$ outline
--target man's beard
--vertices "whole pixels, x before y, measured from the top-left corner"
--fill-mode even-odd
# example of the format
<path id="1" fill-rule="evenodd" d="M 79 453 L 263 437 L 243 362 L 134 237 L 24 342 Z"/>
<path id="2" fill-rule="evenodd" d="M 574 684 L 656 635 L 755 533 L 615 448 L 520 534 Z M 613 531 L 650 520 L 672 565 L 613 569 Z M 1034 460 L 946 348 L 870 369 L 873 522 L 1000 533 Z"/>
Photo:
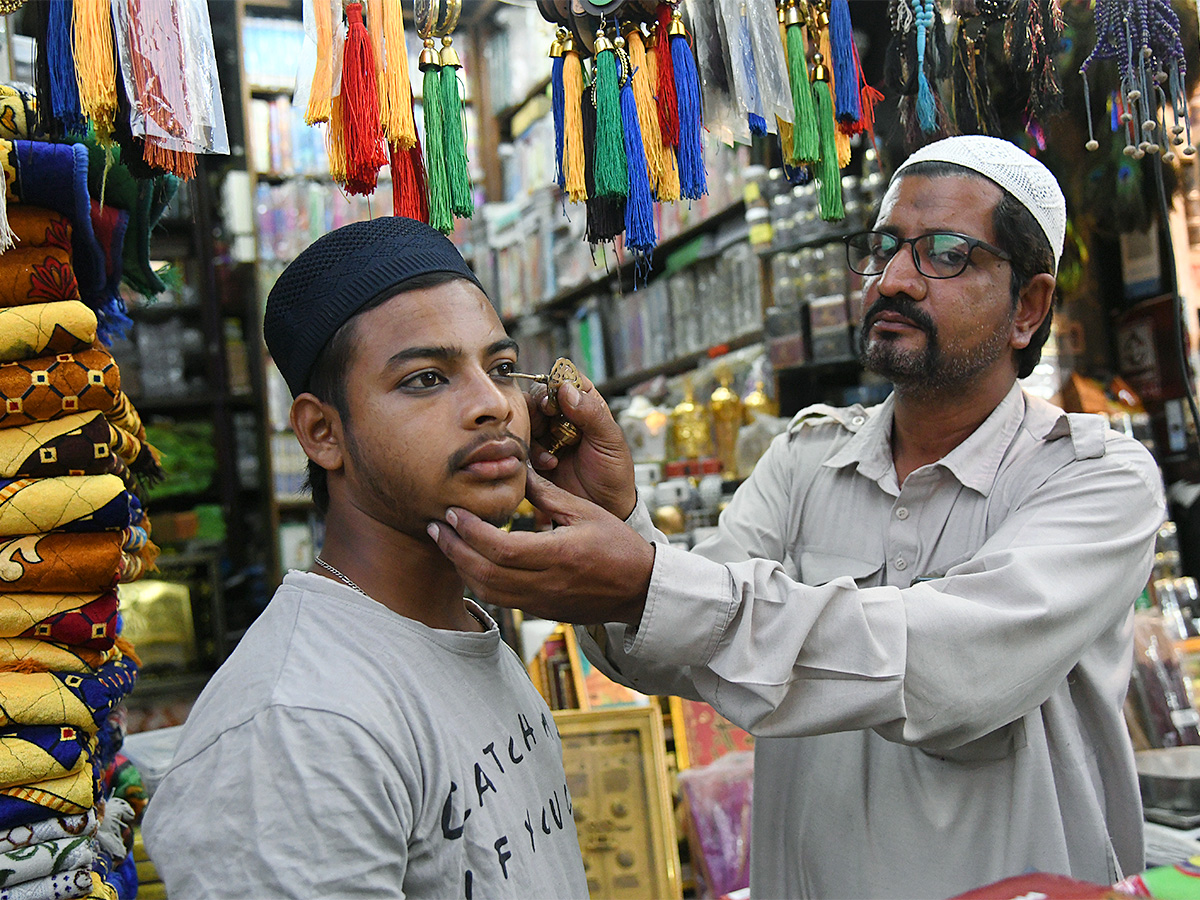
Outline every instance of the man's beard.
<path id="1" fill-rule="evenodd" d="M 982 344 L 966 352 L 948 354 L 943 351 L 936 324 L 920 305 L 903 295 L 889 297 L 880 296 L 864 314 L 859 339 L 859 359 L 864 368 L 893 382 L 897 390 L 910 394 L 928 395 L 959 390 L 970 385 L 975 377 L 999 359 L 1008 348 L 1007 330 L 998 329 Z M 916 350 L 902 349 L 893 335 L 870 337 L 871 328 L 878 315 L 890 310 L 904 317 L 927 335 L 924 348 Z"/>
<path id="2" fill-rule="evenodd" d="M 355 438 L 350 428 L 347 424 L 344 429 L 347 453 L 355 466 L 362 484 L 377 498 L 387 498 L 387 507 L 393 510 L 406 510 L 405 497 L 410 494 L 408 490 L 389 487 L 386 477 L 374 464 Z M 489 515 L 479 515 L 482 519 L 497 528 L 503 527 L 512 519 L 515 509 L 507 513 L 497 513 Z M 528 443 L 508 434 L 519 442 L 525 450 L 525 459 L 529 455 Z M 404 530 L 398 517 L 388 522 L 399 530 Z M 454 471 L 456 467 L 452 462 L 447 464 L 449 470 Z M 478 515 L 477 510 L 470 511 Z"/>

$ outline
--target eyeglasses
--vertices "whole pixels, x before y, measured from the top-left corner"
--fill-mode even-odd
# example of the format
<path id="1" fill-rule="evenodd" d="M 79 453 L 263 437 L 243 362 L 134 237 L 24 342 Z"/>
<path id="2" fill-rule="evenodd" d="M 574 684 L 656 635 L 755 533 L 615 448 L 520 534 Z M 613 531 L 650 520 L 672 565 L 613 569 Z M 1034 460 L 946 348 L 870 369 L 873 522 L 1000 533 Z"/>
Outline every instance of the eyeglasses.
<path id="1" fill-rule="evenodd" d="M 904 244 L 910 244 L 915 267 L 923 276 L 934 279 L 944 279 L 956 277 L 966 269 L 973 249 L 981 248 L 1003 260 L 1011 261 L 1010 254 L 984 241 L 954 232 L 931 232 L 912 238 L 902 239 L 893 234 L 879 231 L 864 231 L 845 237 L 848 266 L 856 273 L 869 276 L 881 274 L 889 262 Z"/>

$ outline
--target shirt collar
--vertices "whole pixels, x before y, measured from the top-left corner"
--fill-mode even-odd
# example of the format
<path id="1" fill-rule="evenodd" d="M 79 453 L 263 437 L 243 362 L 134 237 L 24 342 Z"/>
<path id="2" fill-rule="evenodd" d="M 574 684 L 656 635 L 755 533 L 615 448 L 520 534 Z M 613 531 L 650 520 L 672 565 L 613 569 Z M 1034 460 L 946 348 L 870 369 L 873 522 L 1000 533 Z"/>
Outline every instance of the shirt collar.
<path id="1" fill-rule="evenodd" d="M 1014 382 L 1013 386 L 984 422 L 968 437 L 938 462 L 965 486 L 985 495 L 990 492 L 1002 461 L 1025 416 L 1024 396 L 1019 384 Z M 835 468 L 856 464 L 859 473 L 882 485 L 889 476 L 895 484 L 895 470 L 891 449 L 894 397 L 892 393 L 884 402 L 870 410 L 866 421 L 840 449 L 826 460 L 824 465 Z"/>

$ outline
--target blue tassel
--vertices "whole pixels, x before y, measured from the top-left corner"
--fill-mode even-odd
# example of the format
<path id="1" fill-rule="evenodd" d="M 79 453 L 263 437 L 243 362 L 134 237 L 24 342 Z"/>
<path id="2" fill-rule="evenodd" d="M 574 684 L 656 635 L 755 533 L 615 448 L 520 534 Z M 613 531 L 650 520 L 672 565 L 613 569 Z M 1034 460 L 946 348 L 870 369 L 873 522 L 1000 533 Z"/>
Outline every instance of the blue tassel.
<path id="1" fill-rule="evenodd" d="M 931 88 L 925 70 L 925 53 L 928 29 L 933 26 L 933 12 L 930 6 L 918 3 L 916 12 L 917 28 L 918 91 L 917 104 L 918 122 L 923 132 L 930 134 L 936 130 L 936 109 Z"/>
<path id="2" fill-rule="evenodd" d="M 756 66 L 747 15 L 743 12 L 740 21 L 740 39 L 743 64 L 747 85 L 747 103 L 749 128 L 752 134 L 761 136 L 767 134 L 767 126 L 764 117 Z"/>
<path id="3" fill-rule="evenodd" d="M 858 73 L 854 64 L 854 47 L 848 0 L 831 0 L 829 29 L 831 61 L 834 75 L 836 119 L 840 122 L 858 122 L 862 116 Z"/>
<path id="4" fill-rule="evenodd" d="M 107 297 L 96 307 L 95 311 L 97 318 L 97 336 L 105 346 L 111 346 L 114 340 L 125 338 L 133 324 L 132 319 L 127 315 L 123 300 L 119 294 Z"/>
<path id="5" fill-rule="evenodd" d="M 625 245 L 634 251 L 650 254 L 657 243 L 653 212 L 653 203 L 647 166 L 632 83 L 632 72 L 620 89 L 620 102 L 629 186 L 629 191 L 625 208 Z M 621 60 L 614 56 L 619 78 L 622 65 Z"/>
<path id="6" fill-rule="evenodd" d="M 72 0 L 51 0 L 46 37 L 46 49 L 51 79 L 51 108 L 54 117 L 60 121 L 67 133 L 82 135 L 86 130 L 86 121 L 82 113 L 74 63 L 72 32 Z"/>
<path id="7" fill-rule="evenodd" d="M 551 78 L 552 96 L 552 110 L 555 134 L 555 148 L 556 182 L 560 189 L 565 189 L 565 177 L 563 169 L 565 97 L 563 77 L 563 59 L 561 55 L 553 58 Z"/>
<path id="8" fill-rule="evenodd" d="M 681 197 L 695 200 L 707 193 L 706 172 L 703 155 L 701 132 L 703 126 L 701 106 L 699 78 L 689 42 L 685 35 L 670 36 L 670 46 L 679 114 L 680 134 L 678 151 L 680 170 Z"/>

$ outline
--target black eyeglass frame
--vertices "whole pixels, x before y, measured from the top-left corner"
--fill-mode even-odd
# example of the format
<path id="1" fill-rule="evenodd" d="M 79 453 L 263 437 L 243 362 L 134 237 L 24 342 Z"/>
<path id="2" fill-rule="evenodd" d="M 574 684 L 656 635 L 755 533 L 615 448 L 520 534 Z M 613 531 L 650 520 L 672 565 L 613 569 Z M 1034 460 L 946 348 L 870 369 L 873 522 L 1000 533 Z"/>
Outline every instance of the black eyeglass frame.
<path id="1" fill-rule="evenodd" d="M 910 238 L 901 238 L 889 232 L 873 230 L 865 230 L 842 237 L 846 250 L 847 264 L 850 269 L 857 274 L 869 277 L 882 274 L 886 267 L 905 244 L 909 244 L 915 268 L 922 276 L 933 279 L 947 279 L 957 277 L 965 271 L 970 261 L 971 254 L 977 248 L 981 248 L 1006 262 L 1011 262 L 1011 254 L 983 240 L 952 231 L 932 231 Z M 930 274 L 923 269 L 915 242 L 938 235 L 951 236 L 964 241 L 969 246 L 962 267 L 956 272 L 950 275 Z M 862 272 L 856 266 L 852 242 L 868 235 L 878 235 L 897 241 L 895 248 L 882 268 L 873 272 Z"/>

